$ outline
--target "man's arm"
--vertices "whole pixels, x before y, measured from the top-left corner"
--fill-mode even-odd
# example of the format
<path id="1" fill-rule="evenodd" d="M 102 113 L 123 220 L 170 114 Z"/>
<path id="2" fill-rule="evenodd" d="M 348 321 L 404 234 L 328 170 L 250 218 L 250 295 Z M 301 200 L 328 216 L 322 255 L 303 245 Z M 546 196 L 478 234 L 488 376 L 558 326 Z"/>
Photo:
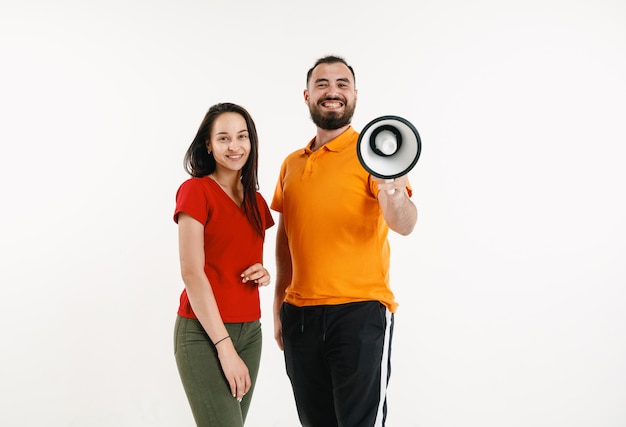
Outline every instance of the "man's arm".
<path id="1" fill-rule="evenodd" d="M 285 298 L 285 291 L 291 282 L 292 274 L 291 254 L 289 248 L 288 241 L 284 226 L 283 216 L 281 212 L 279 219 L 276 235 L 276 247 L 275 251 L 276 257 L 276 269 L 275 292 L 273 308 L 274 310 L 274 330 L 275 338 L 280 349 L 283 350 L 282 331 L 282 325 L 280 319 L 280 312 L 282 304 Z"/>
<path id="2" fill-rule="evenodd" d="M 408 184 L 408 177 L 405 175 L 389 182 L 376 178 L 379 190 L 378 198 L 384 218 L 390 229 L 402 235 L 407 235 L 412 232 L 416 224 L 418 215 L 416 207 L 410 199 L 406 188 Z M 393 194 L 389 194 L 389 190 L 393 190 Z"/>

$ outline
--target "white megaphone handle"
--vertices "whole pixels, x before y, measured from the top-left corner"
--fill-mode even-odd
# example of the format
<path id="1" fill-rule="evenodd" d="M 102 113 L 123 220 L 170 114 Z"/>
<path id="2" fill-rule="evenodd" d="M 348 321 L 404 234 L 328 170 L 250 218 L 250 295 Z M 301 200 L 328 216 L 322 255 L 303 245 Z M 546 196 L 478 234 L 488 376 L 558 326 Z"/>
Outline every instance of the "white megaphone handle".
<path id="1" fill-rule="evenodd" d="M 387 190 L 387 194 L 391 195 L 395 193 L 395 189 L 389 189 L 391 190 Z M 393 179 L 386 179 L 385 181 L 386 183 L 390 183 L 394 181 Z"/>

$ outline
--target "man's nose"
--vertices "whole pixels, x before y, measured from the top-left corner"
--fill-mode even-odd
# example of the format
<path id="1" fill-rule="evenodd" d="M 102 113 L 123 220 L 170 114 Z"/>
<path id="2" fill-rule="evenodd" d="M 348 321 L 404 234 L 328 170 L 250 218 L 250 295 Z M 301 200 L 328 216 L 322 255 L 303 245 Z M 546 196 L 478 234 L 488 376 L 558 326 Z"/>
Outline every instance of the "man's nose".
<path id="1" fill-rule="evenodd" d="M 327 98 L 330 98 L 335 99 L 339 97 L 339 89 L 334 86 L 329 86 L 325 95 L 326 95 Z"/>

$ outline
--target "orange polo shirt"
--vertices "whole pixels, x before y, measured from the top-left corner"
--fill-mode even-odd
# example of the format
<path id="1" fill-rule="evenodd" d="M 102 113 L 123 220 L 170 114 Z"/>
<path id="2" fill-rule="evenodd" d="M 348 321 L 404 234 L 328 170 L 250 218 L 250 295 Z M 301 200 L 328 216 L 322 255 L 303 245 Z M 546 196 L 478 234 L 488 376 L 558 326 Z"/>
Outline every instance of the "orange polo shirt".
<path id="1" fill-rule="evenodd" d="M 272 209 L 282 213 L 292 259 L 292 280 L 286 291 L 286 302 L 298 306 L 334 304 L 373 300 L 377 300 L 384 304 L 391 312 L 395 312 L 397 305 L 389 284 L 389 269 L 390 247 L 387 239 L 388 229 L 377 199 L 377 184 L 359 162 L 356 151 L 357 133 L 351 126 L 342 134 L 313 153 L 308 147 L 291 153 L 283 162 L 271 205 Z"/>

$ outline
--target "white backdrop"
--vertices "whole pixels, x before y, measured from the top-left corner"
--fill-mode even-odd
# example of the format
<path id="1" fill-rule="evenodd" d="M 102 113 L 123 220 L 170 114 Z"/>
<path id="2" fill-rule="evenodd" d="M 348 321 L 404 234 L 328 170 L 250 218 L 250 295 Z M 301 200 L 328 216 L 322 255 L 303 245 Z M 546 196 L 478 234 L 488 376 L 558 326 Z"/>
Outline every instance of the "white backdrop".
<path id="1" fill-rule="evenodd" d="M 422 157 L 410 176 L 421 219 L 410 237 L 392 236 L 392 283 L 400 304 L 396 319 L 388 424 L 394 427 L 577 427 L 626 425 L 625 205 L 626 105 L 626 4 L 619 0 L 433 1 L 199 1 L 13 1 L 0 1 L 0 188 L 1 192 L 0 345 L 0 423 L 4 426 L 193 426 L 172 353 L 172 329 L 182 283 L 178 271 L 176 227 L 172 220 L 175 190 L 185 178 L 182 157 L 209 105 L 221 101 L 241 102 L 253 115 L 261 137 L 260 190 L 269 201 L 283 156 L 305 144 L 315 133 L 302 98 L 306 71 L 318 57 L 332 53 L 344 56 L 355 67 L 359 100 L 353 124 L 358 130 L 377 115 L 396 114 L 412 120 L 423 138 Z M 291 390 L 272 334 L 271 303 L 273 288 L 262 289 L 265 342 L 261 372 L 248 427 L 298 426 Z M 274 273 L 274 229 L 266 243 L 266 265 Z"/>

